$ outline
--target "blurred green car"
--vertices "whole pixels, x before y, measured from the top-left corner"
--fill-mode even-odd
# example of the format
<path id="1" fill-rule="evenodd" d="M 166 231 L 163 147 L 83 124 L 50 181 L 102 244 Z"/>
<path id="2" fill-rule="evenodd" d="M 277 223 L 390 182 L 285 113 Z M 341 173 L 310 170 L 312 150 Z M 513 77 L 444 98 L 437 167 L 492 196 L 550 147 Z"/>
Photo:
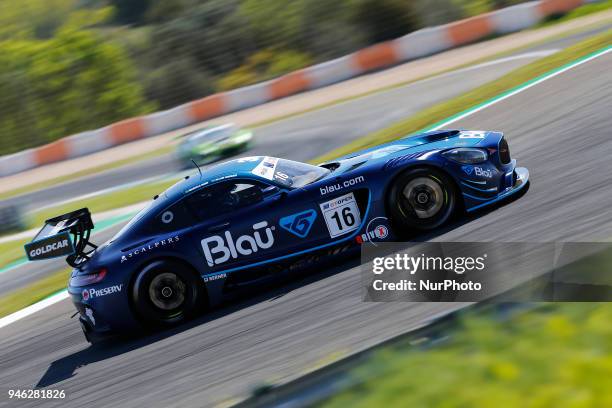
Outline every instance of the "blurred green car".
<path id="1" fill-rule="evenodd" d="M 178 146 L 177 151 L 180 160 L 187 166 L 192 166 L 192 159 L 198 164 L 207 164 L 243 152 L 249 148 L 253 135 L 251 130 L 247 129 L 242 129 L 232 124 L 217 126 L 211 126 L 186 134 Z"/>

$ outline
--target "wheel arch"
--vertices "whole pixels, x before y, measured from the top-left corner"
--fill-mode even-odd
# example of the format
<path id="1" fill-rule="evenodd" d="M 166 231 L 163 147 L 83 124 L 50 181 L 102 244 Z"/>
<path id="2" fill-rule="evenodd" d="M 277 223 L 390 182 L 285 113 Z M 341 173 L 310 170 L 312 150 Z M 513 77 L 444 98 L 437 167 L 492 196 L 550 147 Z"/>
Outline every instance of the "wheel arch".
<path id="1" fill-rule="evenodd" d="M 455 198 L 458 205 L 457 210 L 463 211 L 465 208 L 465 203 L 461 194 L 461 189 L 455 177 L 445 168 L 434 162 L 421 162 L 417 163 L 412 163 L 397 170 L 387 182 L 384 189 L 383 198 L 385 205 L 385 212 L 388 217 L 389 215 L 389 207 L 388 196 L 393 185 L 401 175 L 408 171 L 424 169 L 432 169 L 444 173 L 452 182 L 454 186 L 456 194 Z"/>
<path id="2" fill-rule="evenodd" d="M 128 303 L 132 313 L 135 317 L 137 312 L 134 304 L 134 300 L 132 294 L 135 282 L 140 272 L 141 271 L 148 266 L 156 262 L 163 261 L 167 261 L 174 262 L 183 266 L 200 282 L 200 292 L 203 297 L 202 301 L 207 308 L 209 305 L 209 297 L 208 290 L 199 272 L 191 263 L 180 257 L 169 255 L 164 255 L 149 259 L 143 262 L 136 267 L 130 277 L 128 289 Z"/>

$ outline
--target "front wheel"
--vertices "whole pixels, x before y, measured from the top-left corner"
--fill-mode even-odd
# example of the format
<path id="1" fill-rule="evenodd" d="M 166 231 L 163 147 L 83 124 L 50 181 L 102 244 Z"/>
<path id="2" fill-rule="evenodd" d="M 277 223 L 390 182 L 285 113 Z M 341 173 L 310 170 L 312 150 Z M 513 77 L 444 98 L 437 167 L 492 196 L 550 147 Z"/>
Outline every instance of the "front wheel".
<path id="1" fill-rule="evenodd" d="M 132 290 L 132 300 L 137 314 L 143 321 L 149 325 L 158 327 L 171 325 L 179 323 L 194 315 L 197 311 L 201 303 L 202 294 L 201 283 L 196 274 L 178 262 L 164 260 L 160 260 L 147 265 L 137 275 Z"/>
<path id="2" fill-rule="evenodd" d="M 456 206 L 456 189 L 451 179 L 444 173 L 435 169 L 419 169 L 409 170 L 402 174 L 393 182 L 388 195 L 388 206 L 392 221 L 400 231 L 415 230 L 425 231 L 437 228 L 449 220 Z"/>

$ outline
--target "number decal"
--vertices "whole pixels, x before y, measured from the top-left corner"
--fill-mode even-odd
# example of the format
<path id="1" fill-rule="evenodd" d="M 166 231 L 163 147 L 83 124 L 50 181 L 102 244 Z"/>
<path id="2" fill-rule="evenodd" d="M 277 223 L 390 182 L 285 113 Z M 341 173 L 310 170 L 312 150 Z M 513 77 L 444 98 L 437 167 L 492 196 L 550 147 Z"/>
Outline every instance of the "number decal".
<path id="1" fill-rule="evenodd" d="M 275 177 L 283 181 L 287 181 L 289 178 L 289 176 L 287 174 L 280 172 L 277 171 L 275 174 Z"/>
<path id="2" fill-rule="evenodd" d="M 340 236 L 355 230 L 359 227 L 361 221 L 358 207 L 355 199 L 353 193 L 350 193 L 334 199 L 320 204 L 320 207 L 324 217 L 331 238 L 334 238 Z"/>

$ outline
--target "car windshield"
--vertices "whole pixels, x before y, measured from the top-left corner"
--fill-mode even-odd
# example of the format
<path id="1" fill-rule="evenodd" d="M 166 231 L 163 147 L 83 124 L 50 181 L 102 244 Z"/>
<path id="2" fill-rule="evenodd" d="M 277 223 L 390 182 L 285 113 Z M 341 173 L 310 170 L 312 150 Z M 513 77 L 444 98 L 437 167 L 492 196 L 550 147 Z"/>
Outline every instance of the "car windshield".
<path id="1" fill-rule="evenodd" d="M 299 188 L 315 182 L 330 173 L 330 170 L 320 167 L 290 160 L 279 159 L 275 170 L 274 179 L 279 183 L 292 188 Z"/>

